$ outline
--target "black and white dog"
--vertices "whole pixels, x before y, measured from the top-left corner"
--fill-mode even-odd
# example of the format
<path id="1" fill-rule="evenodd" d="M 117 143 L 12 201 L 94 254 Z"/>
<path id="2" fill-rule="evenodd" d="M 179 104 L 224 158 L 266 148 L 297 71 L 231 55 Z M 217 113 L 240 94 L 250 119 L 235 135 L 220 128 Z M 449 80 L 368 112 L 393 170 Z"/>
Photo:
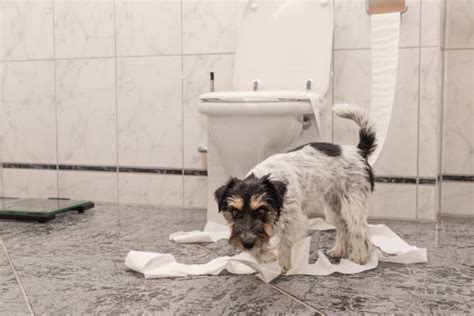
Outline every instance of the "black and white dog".
<path id="1" fill-rule="evenodd" d="M 229 243 L 250 253 L 260 262 L 278 261 L 283 270 L 289 270 L 291 246 L 308 235 L 308 219 L 324 210 L 327 221 L 335 225 L 337 231 L 335 245 L 327 254 L 335 258 L 347 257 L 354 262 L 362 264 L 368 260 L 371 244 L 368 231 L 367 216 L 370 196 L 374 186 L 374 178 L 372 170 L 367 161 L 368 156 L 375 150 L 376 144 L 374 124 L 364 110 L 356 106 L 344 104 L 335 106 L 333 110 L 338 116 L 352 120 L 360 126 L 360 141 L 357 147 L 325 143 L 311 143 L 286 153 L 273 155 L 254 167 L 244 179 L 231 178 L 227 183 L 216 190 L 215 196 L 220 210 L 232 229 Z"/>

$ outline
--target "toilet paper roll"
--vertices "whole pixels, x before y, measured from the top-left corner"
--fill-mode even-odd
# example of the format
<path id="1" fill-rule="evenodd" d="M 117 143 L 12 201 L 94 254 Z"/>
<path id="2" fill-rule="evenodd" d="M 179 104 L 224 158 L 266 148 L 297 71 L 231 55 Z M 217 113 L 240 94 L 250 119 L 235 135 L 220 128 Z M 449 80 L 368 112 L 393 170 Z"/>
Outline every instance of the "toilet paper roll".
<path id="1" fill-rule="evenodd" d="M 382 150 L 385 142 L 391 119 L 392 110 L 395 97 L 398 63 L 400 23 L 401 13 L 387 13 L 381 14 L 371 15 L 371 46 L 372 68 L 372 77 L 371 100 L 370 113 L 376 125 L 377 141 L 378 146 L 369 158 L 369 164 L 373 166 L 377 161 Z"/>

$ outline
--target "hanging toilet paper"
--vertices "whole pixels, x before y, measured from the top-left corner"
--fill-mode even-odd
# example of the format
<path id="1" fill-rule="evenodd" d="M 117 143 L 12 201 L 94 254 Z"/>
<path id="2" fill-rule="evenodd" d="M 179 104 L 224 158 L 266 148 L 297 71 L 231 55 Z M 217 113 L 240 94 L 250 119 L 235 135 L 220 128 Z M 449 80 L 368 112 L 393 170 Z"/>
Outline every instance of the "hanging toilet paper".
<path id="1" fill-rule="evenodd" d="M 391 118 L 392 109 L 395 97 L 398 64 L 400 23 L 401 13 L 389 13 L 381 14 L 371 15 L 371 44 L 372 66 L 372 77 L 371 100 L 370 114 L 376 124 L 377 142 L 377 148 L 369 158 L 369 164 L 373 166 L 376 162 L 383 148 L 387 134 Z"/>
<path id="2" fill-rule="evenodd" d="M 318 252 L 318 259 L 314 264 L 309 264 L 310 242 L 312 237 L 307 237 L 294 245 L 291 250 L 291 268 L 285 275 L 327 275 L 337 272 L 345 274 L 353 274 L 376 268 L 379 262 L 410 263 L 421 263 L 427 261 L 427 249 L 412 246 L 403 241 L 400 237 L 384 225 L 370 225 L 369 230 L 373 244 L 377 247 L 373 250 L 367 263 L 362 265 L 343 259 L 337 264 L 332 264 L 322 251 Z M 147 278 L 181 277 L 192 275 L 218 275 L 224 270 L 234 274 L 255 274 L 265 282 L 270 282 L 281 274 L 281 269 L 277 262 L 261 264 L 247 253 L 243 253 L 230 257 L 219 257 L 205 264 L 193 264 L 189 265 L 178 263 L 172 255 L 168 254 L 144 252 L 130 251 L 126 257 L 125 264 L 128 268 L 141 273 Z M 311 230 L 327 230 L 335 228 L 319 218 L 311 220 Z M 194 239 L 189 240 L 189 242 L 197 242 L 202 238 L 197 235 Z"/>

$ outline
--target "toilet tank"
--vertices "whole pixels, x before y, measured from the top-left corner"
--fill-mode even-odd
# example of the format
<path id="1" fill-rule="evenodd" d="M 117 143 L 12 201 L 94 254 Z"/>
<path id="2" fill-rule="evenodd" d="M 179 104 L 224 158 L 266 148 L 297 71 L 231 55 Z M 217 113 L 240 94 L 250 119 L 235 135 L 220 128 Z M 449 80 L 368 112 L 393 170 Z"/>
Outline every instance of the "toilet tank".
<path id="1" fill-rule="evenodd" d="M 334 14 L 332 0 L 250 0 L 245 7 L 238 31 L 234 73 L 234 90 L 253 90 L 254 81 L 258 81 L 258 90 L 306 90 L 306 81 L 311 80 L 312 91 L 324 96 L 328 90 L 331 64 Z"/>

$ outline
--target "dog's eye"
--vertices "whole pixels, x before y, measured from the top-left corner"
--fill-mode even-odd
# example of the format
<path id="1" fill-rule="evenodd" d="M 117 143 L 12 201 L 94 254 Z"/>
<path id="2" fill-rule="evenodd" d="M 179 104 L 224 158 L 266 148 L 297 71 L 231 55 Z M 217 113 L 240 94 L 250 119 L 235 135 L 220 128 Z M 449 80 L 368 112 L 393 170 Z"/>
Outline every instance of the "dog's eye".
<path id="1" fill-rule="evenodd" d="M 259 216 L 264 216 L 266 214 L 266 210 L 263 208 L 259 208 L 261 209 L 257 209 L 259 210 L 257 211 Z"/>
<path id="2" fill-rule="evenodd" d="M 234 209 L 231 210 L 231 214 L 233 217 L 237 217 L 240 213 L 238 210 Z"/>

